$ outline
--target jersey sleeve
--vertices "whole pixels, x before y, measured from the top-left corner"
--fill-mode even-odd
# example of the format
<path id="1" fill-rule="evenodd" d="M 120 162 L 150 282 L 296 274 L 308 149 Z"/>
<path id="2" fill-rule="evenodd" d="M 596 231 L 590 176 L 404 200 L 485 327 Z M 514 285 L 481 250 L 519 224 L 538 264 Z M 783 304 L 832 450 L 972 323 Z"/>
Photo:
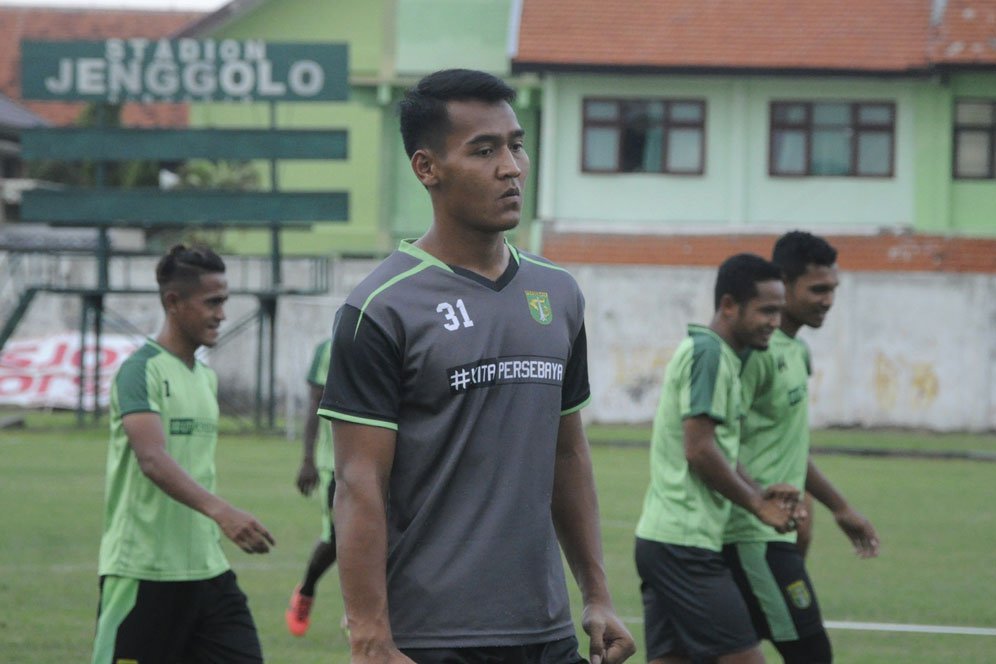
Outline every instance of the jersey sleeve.
<path id="1" fill-rule="evenodd" d="M 330 366 L 318 414 L 327 419 L 336 419 L 397 430 L 401 391 L 402 359 L 400 348 L 371 317 L 360 314 L 360 310 L 350 305 L 343 305 L 338 314 L 332 340 Z"/>
<path id="2" fill-rule="evenodd" d="M 561 415 L 571 414 L 584 407 L 590 400 L 590 390 L 587 357 L 587 344 L 585 327 L 583 322 L 571 348 L 571 353 L 567 363 L 562 391 Z"/>
<path id="3" fill-rule="evenodd" d="M 695 346 L 689 367 L 688 377 L 684 387 L 688 391 L 681 403 L 688 403 L 687 409 L 681 414 L 683 419 L 701 415 L 705 415 L 722 424 L 726 421 L 726 405 L 727 395 L 725 390 L 717 388 L 722 381 L 721 370 L 721 349 L 717 343 L 702 343 Z"/>
<path id="4" fill-rule="evenodd" d="M 330 345 L 329 341 L 324 341 L 316 347 L 307 376 L 307 383 L 321 387 L 326 385 L 329 362 Z"/>
<path id="5" fill-rule="evenodd" d="M 125 361 L 115 378 L 115 388 L 122 416 L 132 413 L 145 412 L 161 413 L 161 392 L 162 388 L 157 373 L 151 370 L 149 363 L 144 361 Z"/>

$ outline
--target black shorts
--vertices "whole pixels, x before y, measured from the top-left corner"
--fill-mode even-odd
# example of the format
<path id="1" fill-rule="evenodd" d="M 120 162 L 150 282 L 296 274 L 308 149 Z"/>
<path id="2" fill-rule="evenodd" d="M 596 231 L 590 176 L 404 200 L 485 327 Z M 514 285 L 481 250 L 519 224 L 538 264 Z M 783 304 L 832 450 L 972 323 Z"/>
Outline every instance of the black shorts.
<path id="1" fill-rule="evenodd" d="M 648 661 L 668 655 L 685 656 L 694 660 L 711 659 L 727 654 L 744 651 L 758 645 L 758 638 L 753 629 L 747 608 L 720 553 L 703 548 L 672 545 L 637 538 L 635 550 L 636 564 L 641 580 L 646 641 L 646 657 Z"/>
<path id="2" fill-rule="evenodd" d="M 800 551 L 793 542 L 747 542 L 725 545 L 723 555 L 746 602 L 755 628 L 760 637 L 777 642 L 796 641 L 825 631 L 818 603 Z"/>
<path id="3" fill-rule="evenodd" d="M 587 660 L 579 655 L 577 638 L 572 636 L 567 638 L 541 643 L 516 646 L 427 649 L 403 649 L 402 652 L 417 664 L 587 664 Z"/>
<path id="4" fill-rule="evenodd" d="M 263 662 L 261 647 L 246 598 L 238 586 L 235 574 L 230 570 L 214 578 L 195 581 L 149 581 L 116 576 L 105 576 L 100 578 L 100 603 L 93 659 L 93 664 L 108 664 L 121 661 L 132 661 L 142 664 L 173 664 L 178 661 L 219 664 L 255 664 Z"/>

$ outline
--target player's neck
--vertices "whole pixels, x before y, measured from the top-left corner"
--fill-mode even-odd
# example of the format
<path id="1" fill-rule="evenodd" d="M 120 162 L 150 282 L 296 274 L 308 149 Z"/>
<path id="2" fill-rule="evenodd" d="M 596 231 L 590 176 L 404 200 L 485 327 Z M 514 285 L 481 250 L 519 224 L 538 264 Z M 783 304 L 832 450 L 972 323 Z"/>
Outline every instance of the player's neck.
<path id="1" fill-rule="evenodd" d="M 795 338 L 798 332 L 804 324 L 791 318 L 783 313 L 779 329 L 786 335 L 791 338 Z"/>
<path id="2" fill-rule="evenodd" d="M 198 345 L 189 341 L 170 326 L 168 321 L 154 341 L 184 362 L 187 366 L 192 368 L 195 363 L 195 355 Z"/>
<path id="3" fill-rule="evenodd" d="M 745 350 L 745 347 L 738 343 L 732 329 L 727 323 L 725 319 L 717 312 L 710 324 L 708 327 L 739 355 Z"/>
<path id="4" fill-rule="evenodd" d="M 508 265 L 510 255 L 501 232 L 489 233 L 468 229 L 440 229 L 435 223 L 422 237 L 415 241 L 415 245 L 446 264 L 463 268 L 495 281 L 503 274 Z"/>

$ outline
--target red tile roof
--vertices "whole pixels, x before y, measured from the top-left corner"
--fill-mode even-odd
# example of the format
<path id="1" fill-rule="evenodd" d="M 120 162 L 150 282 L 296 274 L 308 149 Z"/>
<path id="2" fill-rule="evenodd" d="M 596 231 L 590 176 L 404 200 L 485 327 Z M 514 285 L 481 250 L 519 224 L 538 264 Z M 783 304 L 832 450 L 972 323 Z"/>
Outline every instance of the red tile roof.
<path id="1" fill-rule="evenodd" d="M 987 43 L 991 48 L 996 35 L 992 18 L 996 0 L 949 0 L 942 25 L 931 27 L 933 0 L 523 0 L 518 49 L 512 66 L 517 71 L 548 68 L 731 69 L 892 72 L 922 72 L 929 68 L 932 34 L 941 51 L 958 49 L 953 43 L 972 40 L 963 52 L 979 50 L 974 44 Z M 996 50 L 989 49 L 986 62 L 996 63 Z M 959 18 L 969 7 L 974 14 L 973 20 Z"/>
<path id="2" fill-rule="evenodd" d="M 40 116 L 57 125 L 71 124 L 85 105 L 81 103 L 20 101 L 20 41 L 25 40 L 99 40 L 114 37 L 141 37 L 152 38 L 169 37 L 205 14 L 195 12 L 107 10 L 85 10 L 4 6 L 0 10 L 0 91 Z M 126 104 L 123 113 L 123 123 L 133 126 L 185 126 L 188 122 L 188 110 L 186 104 Z"/>
<path id="3" fill-rule="evenodd" d="M 996 65 L 996 0 L 948 0 L 942 22 L 932 31 L 929 53 L 931 60 L 940 64 L 959 65 Z"/>

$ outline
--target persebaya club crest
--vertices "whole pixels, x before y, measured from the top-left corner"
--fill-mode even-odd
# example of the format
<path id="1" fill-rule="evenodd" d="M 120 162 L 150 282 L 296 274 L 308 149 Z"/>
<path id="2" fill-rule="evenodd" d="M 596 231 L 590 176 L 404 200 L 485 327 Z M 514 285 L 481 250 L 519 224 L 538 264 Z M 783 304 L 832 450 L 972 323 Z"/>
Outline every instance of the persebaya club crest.
<path id="1" fill-rule="evenodd" d="M 809 607 L 813 601 L 807 585 L 804 580 L 798 580 L 786 586 L 786 590 L 794 605 L 800 609 L 805 609 Z"/>
<path id="2" fill-rule="evenodd" d="M 530 313 L 534 320 L 543 325 L 549 325 L 553 319 L 553 315 L 548 293 L 545 292 L 531 291 L 526 290 L 525 294 L 529 308 Z"/>

